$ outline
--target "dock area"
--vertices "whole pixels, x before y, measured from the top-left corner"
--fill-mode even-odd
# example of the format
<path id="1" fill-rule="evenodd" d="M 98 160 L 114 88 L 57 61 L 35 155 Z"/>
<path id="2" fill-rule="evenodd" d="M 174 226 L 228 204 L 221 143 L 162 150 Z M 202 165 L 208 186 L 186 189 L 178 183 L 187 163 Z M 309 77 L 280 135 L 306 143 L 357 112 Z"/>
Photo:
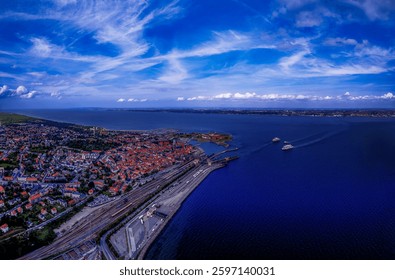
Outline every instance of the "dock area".
<path id="1" fill-rule="evenodd" d="M 184 201 L 209 174 L 215 170 L 225 166 L 225 162 L 218 162 L 210 164 L 200 164 L 192 169 L 166 189 L 161 192 L 150 204 L 132 218 L 127 224 L 111 235 L 109 242 L 110 242 L 116 255 L 110 250 L 104 250 L 107 259 L 115 259 L 119 258 L 126 259 L 143 259 L 150 246 L 155 240 L 166 225 L 179 209 Z"/>

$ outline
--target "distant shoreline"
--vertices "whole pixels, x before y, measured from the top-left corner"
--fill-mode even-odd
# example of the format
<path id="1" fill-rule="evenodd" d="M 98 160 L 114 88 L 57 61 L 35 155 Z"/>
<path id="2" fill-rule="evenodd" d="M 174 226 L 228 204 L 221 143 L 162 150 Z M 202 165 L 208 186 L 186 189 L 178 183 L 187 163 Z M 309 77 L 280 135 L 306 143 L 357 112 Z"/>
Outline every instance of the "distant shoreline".
<path id="1" fill-rule="evenodd" d="M 47 110 L 93 111 L 121 111 L 155 113 L 163 112 L 164 113 L 180 113 L 203 114 L 213 114 L 236 115 L 255 115 L 278 116 L 294 116 L 317 117 L 360 117 L 383 118 L 395 118 L 395 109 L 373 108 L 360 109 L 356 108 L 352 109 L 336 109 L 332 108 L 328 109 L 307 109 L 299 108 L 295 109 L 277 108 L 269 109 L 247 108 L 180 108 L 103 108 L 85 107 L 87 108 L 70 108 L 48 109 L 30 109 L 34 111 Z M 15 110 L 7 110 L 3 113 L 10 113 L 16 115 L 26 116 L 30 118 L 34 118 L 43 120 L 50 121 L 41 117 L 29 116 L 24 110 L 16 112 Z M 64 123 L 61 121 L 57 121 L 55 122 Z"/>
<path id="2" fill-rule="evenodd" d="M 157 112 L 180 113 L 192 113 L 215 114 L 251 115 L 285 116 L 298 116 L 321 117 L 375 117 L 377 118 L 384 117 L 382 118 L 395 117 L 395 109 L 154 109 L 156 108 L 148 109 L 139 109 L 117 108 L 111 108 L 102 110 L 110 111 L 120 111 L 143 112 Z"/>

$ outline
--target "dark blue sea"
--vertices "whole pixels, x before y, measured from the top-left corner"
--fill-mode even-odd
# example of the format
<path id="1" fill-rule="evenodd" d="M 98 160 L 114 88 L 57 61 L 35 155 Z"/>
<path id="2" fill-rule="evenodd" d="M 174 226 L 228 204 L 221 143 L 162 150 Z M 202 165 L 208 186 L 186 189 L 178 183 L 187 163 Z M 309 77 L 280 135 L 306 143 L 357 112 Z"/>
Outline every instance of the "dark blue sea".
<path id="1" fill-rule="evenodd" d="M 240 148 L 237 154 L 241 157 L 224 168 L 214 172 L 191 194 L 148 252 L 147 259 L 395 259 L 395 119 L 308 117 L 292 117 L 249 115 L 114 111 L 96 110 L 31 110 L 23 113 L 52 120 L 105 127 L 111 129 L 143 130 L 161 128 L 173 128 L 185 131 L 213 131 L 229 133 L 235 137 L 230 146 Z M 282 144 L 272 144 L 271 139 L 276 136 L 293 143 L 295 149 L 288 152 L 281 151 Z M 203 145 L 208 153 L 221 149 L 212 145 Z"/>

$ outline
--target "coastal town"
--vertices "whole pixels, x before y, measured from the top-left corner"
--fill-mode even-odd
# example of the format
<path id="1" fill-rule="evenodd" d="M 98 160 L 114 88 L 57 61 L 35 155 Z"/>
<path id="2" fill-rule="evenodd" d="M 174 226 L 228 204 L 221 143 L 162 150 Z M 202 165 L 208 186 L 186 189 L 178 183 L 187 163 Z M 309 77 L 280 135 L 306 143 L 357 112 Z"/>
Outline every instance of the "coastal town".
<path id="1" fill-rule="evenodd" d="M 224 143 L 228 136 L 215 133 L 193 134 L 193 137 L 171 130 L 149 131 L 113 131 L 95 127 L 88 127 L 33 119 L 20 123 L 1 123 L 0 128 L 0 241 L 39 230 L 58 221 L 64 222 L 77 212 L 76 210 L 87 205 L 91 207 L 104 204 L 137 188 L 152 180 L 158 174 L 170 168 L 196 159 L 197 154 L 203 154 L 200 149 L 187 143 L 192 139 Z M 49 236 L 40 236 L 45 239 Z"/>

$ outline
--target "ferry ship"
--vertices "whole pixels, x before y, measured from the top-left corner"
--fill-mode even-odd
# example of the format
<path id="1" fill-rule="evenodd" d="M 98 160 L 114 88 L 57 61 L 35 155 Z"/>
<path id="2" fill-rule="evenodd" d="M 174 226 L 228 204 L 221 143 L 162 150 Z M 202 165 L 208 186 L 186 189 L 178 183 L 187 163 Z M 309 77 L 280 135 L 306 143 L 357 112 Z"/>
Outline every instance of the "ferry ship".
<path id="1" fill-rule="evenodd" d="M 294 146 L 290 144 L 286 144 L 288 145 L 284 145 L 282 148 L 283 152 L 284 151 L 290 150 L 294 148 Z"/>

